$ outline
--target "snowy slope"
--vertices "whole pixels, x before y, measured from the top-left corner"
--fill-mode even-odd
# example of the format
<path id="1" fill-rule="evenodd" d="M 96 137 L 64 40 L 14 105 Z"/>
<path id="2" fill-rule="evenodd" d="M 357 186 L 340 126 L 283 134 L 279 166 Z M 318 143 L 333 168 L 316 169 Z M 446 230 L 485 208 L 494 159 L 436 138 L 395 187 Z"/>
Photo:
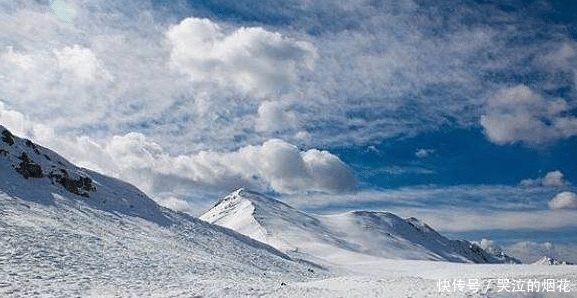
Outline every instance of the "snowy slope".
<path id="1" fill-rule="evenodd" d="M 476 245 L 464 240 L 451 240 L 441 235 L 427 225 L 414 218 L 402 219 L 392 213 L 380 212 L 357 211 L 334 215 L 325 216 L 311 215 L 295 209 L 281 202 L 247 190 L 241 189 L 229 195 L 200 217 L 203 220 L 229 228 L 266 243 L 292 255 L 298 255 L 323 264 L 340 264 L 352 254 L 361 254 L 391 259 L 406 259 L 482 263 L 514 262 L 512 258 L 499 257 L 486 252 Z"/>
<path id="2" fill-rule="evenodd" d="M 143 294 L 159 297 L 181 296 L 190 297 L 256 296 L 279 287 L 283 280 L 305 280 L 310 277 L 327 274 L 313 265 L 292 259 L 271 247 L 237 233 L 159 206 L 136 188 L 124 182 L 76 167 L 50 150 L 14 136 L 0 126 L 0 297 L 74 297 L 139 296 Z"/>

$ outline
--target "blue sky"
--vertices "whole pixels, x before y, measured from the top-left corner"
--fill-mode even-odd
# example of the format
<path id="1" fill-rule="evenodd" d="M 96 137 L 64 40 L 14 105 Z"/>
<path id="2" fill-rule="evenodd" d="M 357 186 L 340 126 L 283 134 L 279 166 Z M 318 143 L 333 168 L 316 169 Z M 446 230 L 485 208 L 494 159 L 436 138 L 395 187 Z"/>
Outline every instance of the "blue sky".
<path id="1" fill-rule="evenodd" d="M 17 133 L 51 148 L 77 164 L 132 182 L 163 205 L 197 214 L 209 208 L 217 198 L 241 186 L 272 194 L 301 208 L 320 213 L 357 209 L 392 210 L 404 216 L 416 216 L 451 234 L 471 238 L 494 238 L 499 242 L 530 241 L 537 246 L 546 241 L 567 245 L 577 243 L 577 198 L 575 185 L 577 181 L 577 6 L 569 1 L 387 1 L 383 0 L 193 1 L 0 0 L 0 123 Z"/>

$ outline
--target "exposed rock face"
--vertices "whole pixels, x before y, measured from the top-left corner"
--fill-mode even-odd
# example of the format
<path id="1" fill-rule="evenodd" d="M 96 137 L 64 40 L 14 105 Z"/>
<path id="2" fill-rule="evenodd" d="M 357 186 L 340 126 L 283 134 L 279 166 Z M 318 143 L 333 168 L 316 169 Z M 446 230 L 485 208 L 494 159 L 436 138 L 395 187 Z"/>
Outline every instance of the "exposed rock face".
<path id="1" fill-rule="evenodd" d="M 7 130 L 3 130 L 2 135 L 2 141 L 3 141 L 9 145 L 11 146 L 14 145 L 14 136 Z"/>
<path id="2" fill-rule="evenodd" d="M 44 177 L 43 173 L 42 168 L 39 164 L 34 163 L 28 156 L 27 154 L 23 152 L 19 158 L 21 161 L 19 165 L 16 169 L 25 179 L 34 178 L 42 178 Z"/>
<path id="3" fill-rule="evenodd" d="M 76 179 L 70 178 L 68 173 L 65 169 L 61 169 L 58 171 L 49 173 L 48 176 L 52 181 L 60 184 L 66 189 L 70 192 L 82 196 L 89 197 L 89 193 L 96 190 L 96 189 L 91 178 L 81 176 Z"/>

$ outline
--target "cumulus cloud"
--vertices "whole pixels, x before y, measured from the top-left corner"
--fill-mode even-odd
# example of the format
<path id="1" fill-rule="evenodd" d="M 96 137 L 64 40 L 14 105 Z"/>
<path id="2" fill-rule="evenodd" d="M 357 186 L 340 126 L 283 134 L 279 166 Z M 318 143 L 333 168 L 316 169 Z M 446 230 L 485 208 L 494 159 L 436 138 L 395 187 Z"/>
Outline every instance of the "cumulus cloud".
<path id="1" fill-rule="evenodd" d="M 336 156 L 329 152 L 315 149 L 303 151 L 288 143 L 278 139 L 271 139 L 258 146 L 250 145 L 231 152 L 201 151 L 193 154 L 172 156 L 162 146 L 155 142 L 147 139 L 143 134 L 134 132 L 121 136 L 115 136 L 101 145 L 85 137 L 76 140 L 76 151 L 84 151 L 84 154 L 75 156 L 74 161 L 84 166 L 98 165 L 102 172 L 125 179 L 150 194 L 169 192 L 171 188 L 177 189 L 232 190 L 239 187 L 247 187 L 262 191 L 272 190 L 281 193 L 326 192 L 330 193 L 354 190 L 356 182 L 349 168 Z"/>
<path id="2" fill-rule="evenodd" d="M 217 184 L 222 184 L 228 181 L 242 182 L 257 187 L 262 187 L 262 183 L 273 190 L 282 193 L 304 192 L 309 191 L 336 192 L 352 190 L 355 186 L 355 180 L 347 166 L 337 157 L 328 152 L 313 149 L 302 151 L 290 144 L 278 139 L 272 139 L 258 146 L 248 146 L 241 148 L 237 151 L 227 153 L 201 152 L 194 155 L 177 157 L 172 163 L 176 171 L 167 168 L 167 173 L 184 176 L 192 181 Z"/>
<path id="3" fill-rule="evenodd" d="M 557 187 L 562 187 L 570 184 L 564 180 L 564 175 L 561 171 L 557 170 L 553 171 L 547 173 L 544 177 L 542 177 L 535 179 L 525 179 L 520 182 L 520 186 L 527 186 L 525 187 L 534 186 Z"/>
<path id="4" fill-rule="evenodd" d="M 568 191 L 564 191 L 564 192 L 559 193 L 550 200 L 548 204 L 550 208 L 550 209 L 554 210 L 561 209 L 577 209 L 577 194 L 573 192 Z"/>
<path id="5" fill-rule="evenodd" d="M 188 211 L 192 210 L 191 204 L 177 197 L 188 192 L 217 191 L 228 191 L 241 187 L 247 187 L 262 191 L 273 191 L 286 194 L 291 193 L 322 192 L 329 193 L 344 192 L 354 190 L 356 186 L 356 181 L 349 168 L 336 156 L 327 151 L 315 149 L 301 150 L 295 146 L 279 139 L 271 139 L 259 145 L 249 145 L 230 152 L 200 151 L 192 154 L 172 155 L 161 144 L 149 139 L 142 133 L 132 132 L 99 140 L 95 140 L 87 136 L 73 137 L 57 137 L 57 133 L 50 127 L 27 119 L 22 113 L 6 108 L 4 103 L 0 102 L 0 123 L 19 136 L 30 138 L 56 151 L 78 165 L 115 177 L 123 179 L 135 185 L 165 206 Z"/>
<path id="6" fill-rule="evenodd" d="M 193 82 L 211 82 L 215 81 L 223 85 L 233 84 L 237 88 L 246 92 L 251 91 L 261 94 L 277 94 L 285 92 L 296 82 L 301 69 L 312 69 L 316 55 L 316 51 L 310 43 L 291 39 L 275 32 L 270 32 L 260 27 L 244 27 L 228 32 L 217 24 L 207 19 L 187 18 L 173 26 L 167 31 L 166 36 L 172 47 L 170 57 L 170 66 L 177 71 L 186 74 Z"/>
<path id="7" fill-rule="evenodd" d="M 549 100 L 525 85 L 518 85 L 513 87 L 502 89 L 487 101 L 486 112 L 481 118 L 480 122 L 489 140 L 498 144 L 509 144 L 520 142 L 535 145 L 563 139 L 577 135 L 577 118 L 565 113 L 569 108 L 568 102 L 560 98 Z"/>

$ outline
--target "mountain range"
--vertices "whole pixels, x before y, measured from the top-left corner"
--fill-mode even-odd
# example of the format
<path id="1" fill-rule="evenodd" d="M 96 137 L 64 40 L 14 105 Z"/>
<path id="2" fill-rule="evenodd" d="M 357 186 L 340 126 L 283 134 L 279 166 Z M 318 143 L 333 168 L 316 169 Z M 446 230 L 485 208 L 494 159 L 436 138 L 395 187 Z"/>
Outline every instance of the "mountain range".
<path id="1" fill-rule="evenodd" d="M 323 264 L 337 264 L 347 259 L 347 255 L 361 254 L 390 259 L 427 260 L 472 263 L 519 263 L 519 261 L 504 254 L 497 255 L 486 252 L 476 244 L 465 240 L 451 240 L 443 236 L 426 224 L 415 218 L 403 219 L 392 213 L 367 211 L 354 211 L 332 215 L 322 215 L 307 214 L 279 201 L 249 190 L 240 189 L 224 198 L 211 209 L 202 215 L 199 219 L 231 229 L 272 246 L 288 254 Z"/>

